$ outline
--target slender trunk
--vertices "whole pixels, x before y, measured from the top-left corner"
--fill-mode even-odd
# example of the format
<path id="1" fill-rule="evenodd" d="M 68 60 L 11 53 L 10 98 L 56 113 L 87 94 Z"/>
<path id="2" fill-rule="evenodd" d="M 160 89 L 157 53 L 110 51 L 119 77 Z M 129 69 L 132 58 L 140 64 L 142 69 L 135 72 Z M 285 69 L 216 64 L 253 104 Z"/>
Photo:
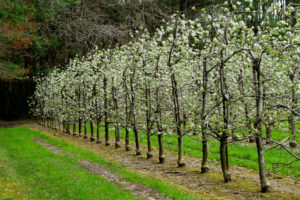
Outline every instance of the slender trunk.
<path id="1" fill-rule="evenodd" d="M 139 144 L 139 140 L 138 131 L 136 127 L 134 126 L 133 128 L 135 136 L 136 150 L 136 155 L 141 155 L 140 147 Z"/>
<path id="2" fill-rule="evenodd" d="M 151 143 L 151 139 L 150 134 L 147 130 L 147 148 L 148 152 L 147 153 L 147 158 L 149 159 L 153 157 Z"/>
<path id="3" fill-rule="evenodd" d="M 163 137 L 162 118 L 161 101 L 162 101 L 160 95 L 160 86 L 157 86 L 156 89 L 155 93 L 157 106 L 156 109 L 156 111 L 157 115 L 156 120 L 158 135 L 159 153 L 159 163 L 161 163 L 161 164 L 165 162 L 165 159 L 163 145 Z M 156 78 L 155 76 L 157 83 L 159 80 L 158 81 L 159 67 L 159 61 L 160 57 L 157 58 L 156 71 Z"/>
<path id="4" fill-rule="evenodd" d="M 295 121 L 294 114 L 293 111 L 290 115 L 289 120 L 291 135 L 292 138 L 291 139 L 290 143 L 289 143 L 291 148 L 296 148 L 297 146 L 297 144 L 295 132 Z M 292 73 L 289 75 L 292 85 L 291 89 L 292 95 L 292 109 L 294 109 L 295 105 L 297 105 L 298 102 L 296 97 L 295 76 L 296 73 Z"/>
<path id="5" fill-rule="evenodd" d="M 107 79 L 105 76 L 103 81 L 104 85 L 103 83 L 104 87 L 103 85 L 104 93 L 104 113 L 105 129 L 105 146 L 109 146 L 110 145 L 109 140 L 109 130 L 108 113 L 108 107 L 107 90 Z"/>
<path id="6" fill-rule="evenodd" d="M 292 136 L 290 143 L 289 143 L 291 148 L 296 148 L 297 146 L 296 136 L 295 131 L 295 121 L 294 116 L 292 113 L 289 119 L 290 128 L 291 132 L 291 138 Z"/>
<path id="7" fill-rule="evenodd" d="M 67 129 L 66 125 L 66 121 L 64 119 L 63 123 L 63 127 L 62 132 L 65 133 L 66 133 L 66 129 Z M 56 129 L 57 131 L 59 124 L 60 126 L 60 122 L 58 119 L 57 121 L 56 125 L 57 124 Z"/>
<path id="8" fill-rule="evenodd" d="M 80 137 L 81 136 L 82 126 L 82 122 L 81 117 L 78 121 L 79 130 L 78 131 L 78 136 Z"/>
<path id="9" fill-rule="evenodd" d="M 183 135 L 181 129 L 180 109 L 179 101 L 179 97 L 178 92 L 179 94 L 177 83 L 176 76 L 173 70 L 173 67 L 171 62 L 175 45 L 176 45 L 177 35 L 178 28 L 177 19 L 176 20 L 175 28 L 173 34 L 174 39 L 172 45 L 170 49 L 168 60 L 168 64 L 169 71 L 171 75 L 170 79 L 171 79 L 172 94 L 172 98 L 174 113 L 174 129 L 176 129 L 176 131 L 178 139 L 178 162 L 177 160 L 178 167 L 182 167 L 185 166 L 185 163 L 183 163 L 182 158 L 183 143 L 182 139 Z"/>
<path id="10" fill-rule="evenodd" d="M 206 130 L 202 130 L 202 156 L 203 156 L 202 159 L 201 172 L 203 173 L 207 173 L 209 171 L 209 167 L 207 166 L 208 156 L 208 143 Z"/>
<path id="11" fill-rule="evenodd" d="M 254 125 L 254 127 L 256 130 L 256 143 L 258 156 L 259 172 L 261 188 L 262 193 L 263 192 L 268 192 L 270 189 L 270 185 L 267 178 L 266 173 L 265 163 L 263 145 L 262 140 L 261 119 L 263 108 L 263 85 L 261 71 L 260 63 L 260 59 L 254 59 L 253 62 L 253 66 L 254 82 L 255 86 L 256 104 L 256 117 Z"/>
<path id="12" fill-rule="evenodd" d="M 69 134 L 71 134 L 70 129 L 70 120 L 67 120 L 67 134 L 71 135 Z"/>
<path id="13" fill-rule="evenodd" d="M 146 101 L 146 109 L 147 107 L 146 114 L 146 118 L 147 122 L 146 124 L 147 128 L 146 132 L 147 136 L 147 158 L 149 159 L 153 157 L 152 151 L 151 140 L 151 109 L 150 94 L 149 83 L 150 82 L 146 83 L 145 97 Z"/>
<path id="14" fill-rule="evenodd" d="M 125 147 L 126 151 L 130 151 L 131 150 L 130 145 L 129 136 L 130 138 L 129 131 L 129 130 L 126 126 L 125 129 Z"/>
<path id="15" fill-rule="evenodd" d="M 109 140 L 109 124 L 107 120 L 106 119 L 105 117 L 105 146 L 109 146 L 110 145 Z"/>
<path id="16" fill-rule="evenodd" d="M 60 123 L 58 123 L 58 131 L 61 131 L 60 127 Z"/>
<path id="17" fill-rule="evenodd" d="M 96 121 L 97 125 L 97 131 L 96 129 L 97 134 L 96 132 L 97 136 L 96 135 L 97 138 L 97 143 L 101 143 L 100 136 L 100 120 L 101 119 L 97 118 L 97 123 Z"/>
<path id="18" fill-rule="evenodd" d="M 112 85 L 113 85 L 111 89 L 112 95 L 112 99 L 114 107 L 113 107 L 115 114 L 115 123 L 114 121 L 115 127 L 115 148 L 119 148 L 121 147 L 120 144 L 120 128 L 118 120 L 117 122 L 118 118 L 118 117 L 116 113 L 117 113 L 118 109 L 118 102 L 116 96 L 116 87 L 114 85 L 114 80 L 112 77 Z"/>
<path id="19" fill-rule="evenodd" d="M 208 78 L 206 61 L 204 61 L 203 64 L 203 77 L 202 82 L 203 86 L 202 99 L 201 118 L 201 123 L 202 141 L 202 157 L 201 172 L 203 173 L 207 173 L 209 170 L 207 163 L 208 161 L 208 151 L 209 153 L 208 146 L 208 138 L 206 130 L 207 129 L 206 126 L 205 122 L 206 118 L 206 108 L 207 98 L 206 100 L 207 95 L 208 83 Z"/>
<path id="20" fill-rule="evenodd" d="M 95 141 L 94 134 L 94 125 L 92 120 L 91 119 L 90 124 L 91 136 L 90 141 Z"/>
<path id="21" fill-rule="evenodd" d="M 84 139 L 87 139 L 87 123 L 85 119 L 84 122 Z"/>
<path id="22" fill-rule="evenodd" d="M 115 144 L 115 148 L 120 148 L 121 147 L 120 142 L 120 128 L 118 124 L 116 124 L 115 127 L 115 140 L 116 138 Z"/>
<path id="23" fill-rule="evenodd" d="M 179 100 L 177 84 L 176 78 L 174 72 L 171 76 L 172 86 L 172 97 L 174 110 L 175 126 L 178 139 L 178 159 L 177 161 L 178 167 L 182 167 L 185 166 L 185 162 L 184 164 L 182 160 L 183 150 L 183 135 L 181 129 L 180 111 L 179 104 Z"/>
<path id="24" fill-rule="evenodd" d="M 126 94 L 125 97 L 125 108 L 126 126 L 124 127 L 125 129 L 125 147 L 126 151 L 130 151 L 131 150 L 130 146 L 130 142 L 129 138 L 130 138 L 128 126 L 129 124 L 129 115 L 128 100 L 128 94 Z M 127 89 L 126 85 L 125 87 L 126 81 L 125 83 L 126 79 L 124 82 L 124 87 Z"/>
<path id="25" fill-rule="evenodd" d="M 224 182 L 226 183 L 230 181 L 231 181 L 231 175 L 229 171 L 228 159 L 227 142 L 228 136 L 226 136 L 226 132 L 224 135 L 223 133 L 220 142 L 220 151 L 221 165 L 223 174 Z"/>
<path id="26" fill-rule="evenodd" d="M 130 79 L 130 83 L 131 96 L 130 109 L 131 125 L 132 127 L 134 132 L 136 148 L 136 155 L 141 155 L 141 153 L 139 145 L 139 140 L 138 131 L 136 126 L 135 109 L 135 98 L 134 81 L 135 71 L 135 69 L 131 75 Z"/>
<path id="27" fill-rule="evenodd" d="M 76 124 L 74 120 L 73 125 L 73 136 L 76 136 Z"/>
<path id="28" fill-rule="evenodd" d="M 165 161 L 164 151 L 163 146 L 163 137 L 162 133 L 159 133 L 158 136 L 159 151 L 159 163 L 163 164 Z"/>
<path id="29" fill-rule="evenodd" d="M 264 153 L 262 139 L 261 135 L 258 135 L 256 138 L 257 151 L 258 155 L 259 169 L 259 174 L 261 185 L 261 192 L 268 192 L 270 189 L 270 185 L 268 181 L 265 168 L 265 164 Z"/>
<path id="30" fill-rule="evenodd" d="M 220 151 L 221 165 L 223 174 L 224 182 L 226 183 L 230 181 L 231 181 L 231 175 L 229 171 L 228 156 L 227 141 L 228 137 L 229 117 L 229 101 L 227 91 L 226 79 L 224 69 L 224 65 L 225 64 L 221 63 L 219 71 L 220 79 L 220 87 L 222 96 L 222 100 L 223 120 L 223 130 L 220 141 Z M 221 56 L 223 59 L 223 49 L 221 52 Z"/>
<path id="31" fill-rule="evenodd" d="M 184 167 L 185 165 L 186 164 L 182 162 L 183 150 L 183 137 L 181 133 L 179 136 L 178 134 L 178 162 L 177 160 L 178 167 Z"/>
<path id="32" fill-rule="evenodd" d="M 272 139 L 272 135 L 271 124 L 267 123 L 266 125 L 265 123 L 266 131 L 266 135 L 267 139 Z M 271 144 L 271 142 L 267 140 L 266 143 L 267 144 Z"/>

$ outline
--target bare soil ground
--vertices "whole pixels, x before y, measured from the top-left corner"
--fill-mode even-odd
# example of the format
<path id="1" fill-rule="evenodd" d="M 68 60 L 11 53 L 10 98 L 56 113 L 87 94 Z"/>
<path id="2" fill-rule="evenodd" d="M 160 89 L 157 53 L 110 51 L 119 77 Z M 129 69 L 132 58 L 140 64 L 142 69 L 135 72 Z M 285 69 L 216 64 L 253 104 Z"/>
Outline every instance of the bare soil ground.
<path id="1" fill-rule="evenodd" d="M 128 170 L 133 171 L 147 177 L 158 179 L 173 186 L 197 195 L 202 199 L 300 199 L 300 182 L 287 177 L 271 176 L 269 177 L 272 188 L 272 192 L 264 194 L 259 192 L 260 190 L 258 172 L 256 171 L 241 167 L 231 166 L 231 170 L 233 181 L 224 184 L 220 168 L 219 163 L 215 161 L 210 162 L 210 169 L 209 173 L 203 174 L 200 173 L 201 159 L 185 155 L 184 160 L 185 158 L 186 167 L 182 168 L 178 168 L 176 162 L 177 156 L 174 152 L 166 150 L 166 164 L 158 164 L 158 151 L 156 147 L 153 147 L 154 159 L 147 159 L 145 153 L 141 156 L 135 156 L 134 148 L 134 144 L 131 145 L 132 151 L 126 152 L 123 147 L 116 149 L 112 146 L 104 146 L 104 144 L 97 144 L 81 137 L 79 138 L 53 131 L 34 123 L 29 125 L 30 129 L 41 131 L 47 135 L 65 140 L 65 141 L 82 148 L 89 150 L 107 160 L 113 162 L 126 166 Z M 141 151 L 146 153 L 146 147 L 142 145 Z M 114 143 L 113 138 L 111 138 L 110 144 Z"/>

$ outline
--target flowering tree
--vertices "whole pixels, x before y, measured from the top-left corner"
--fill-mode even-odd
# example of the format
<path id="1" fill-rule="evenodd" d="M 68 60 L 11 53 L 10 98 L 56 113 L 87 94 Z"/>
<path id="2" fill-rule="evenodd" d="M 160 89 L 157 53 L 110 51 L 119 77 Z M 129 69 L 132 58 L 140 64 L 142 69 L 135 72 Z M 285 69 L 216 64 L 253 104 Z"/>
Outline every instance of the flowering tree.
<path id="1" fill-rule="evenodd" d="M 129 151 L 129 133 L 133 130 L 137 155 L 141 154 L 139 138 L 143 131 L 147 138 L 147 158 L 153 157 L 152 150 L 151 137 L 156 134 L 158 138 L 160 164 L 165 161 L 163 146 L 163 134 L 175 134 L 178 140 L 178 167 L 183 167 L 183 136 L 187 135 L 202 138 L 203 156 L 201 169 L 203 173 L 208 172 L 208 141 L 209 137 L 219 140 L 221 166 L 225 183 L 231 180 L 228 159 L 228 145 L 233 142 L 230 138 L 238 141 L 252 137 L 256 143 L 260 179 L 262 192 L 269 192 L 270 186 L 266 174 L 264 152 L 263 123 L 270 134 L 272 124 L 280 124 L 288 115 L 292 136 L 292 143 L 295 143 L 295 122 L 299 113 L 299 28 L 299 16 L 295 24 L 288 11 L 285 15 L 288 20 L 280 20 L 275 27 L 263 17 L 259 22 L 250 23 L 254 16 L 250 15 L 244 19 L 235 13 L 244 10 L 247 15 L 253 6 L 248 0 L 243 8 L 239 3 L 227 3 L 210 11 L 202 11 L 200 17 L 194 20 L 186 20 L 184 16 L 175 15 L 152 35 L 142 27 L 128 44 L 118 47 L 100 50 L 95 49 L 84 57 L 71 60 L 65 71 L 54 70 L 46 77 L 36 79 L 37 89 L 34 96 L 35 104 L 32 111 L 44 125 L 46 120 L 52 128 L 61 123 L 65 124 L 64 131 L 69 132 L 69 125 L 73 123 L 73 131 L 78 124 L 80 137 L 82 122 L 85 130 L 84 138 L 88 138 L 86 124 L 90 121 L 91 131 L 91 141 L 94 141 L 94 121 L 97 125 L 97 142 L 100 142 L 99 129 L 103 117 L 105 132 L 105 145 L 109 145 L 109 128 L 114 127 L 116 148 L 120 148 L 120 127 L 125 128 L 125 148 Z M 269 135 L 267 141 L 274 142 Z"/>

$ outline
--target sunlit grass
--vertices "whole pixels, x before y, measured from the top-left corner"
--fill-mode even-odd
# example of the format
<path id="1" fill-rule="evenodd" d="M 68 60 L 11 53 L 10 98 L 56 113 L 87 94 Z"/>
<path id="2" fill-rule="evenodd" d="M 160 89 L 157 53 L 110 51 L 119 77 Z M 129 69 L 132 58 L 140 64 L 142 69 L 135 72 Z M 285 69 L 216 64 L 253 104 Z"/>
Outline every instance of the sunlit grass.
<path id="1" fill-rule="evenodd" d="M 118 174 L 123 178 L 133 182 L 137 182 L 157 188 L 162 194 L 167 195 L 176 199 L 181 200 L 198 199 L 186 192 L 170 186 L 158 180 L 144 177 L 136 173 L 128 171 L 124 166 L 120 166 L 114 163 L 108 162 L 91 152 L 72 145 L 61 140 L 51 138 L 38 132 L 29 130 L 28 128 L 23 127 L 21 128 L 0 129 L 0 163 L 4 160 L 7 164 L 7 168 L 12 172 L 6 171 L 1 171 L 0 182 L 9 179 L 13 180 L 21 185 L 24 185 L 27 192 L 28 199 L 120 199 L 135 199 L 131 193 L 122 190 L 113 184 L 108 182 L 103 178 L 89 173 L 85 170 L 78 166 L 79 159 L 84 159 L 100 163 Z M 47 142 L 55 145 L 61 148 L 66 152 L 72 153 L 76 157 L 65 157 L 54 154 L 40 145 L 32 141 L 31 137 L 35 137 L 44 138 Z"/>

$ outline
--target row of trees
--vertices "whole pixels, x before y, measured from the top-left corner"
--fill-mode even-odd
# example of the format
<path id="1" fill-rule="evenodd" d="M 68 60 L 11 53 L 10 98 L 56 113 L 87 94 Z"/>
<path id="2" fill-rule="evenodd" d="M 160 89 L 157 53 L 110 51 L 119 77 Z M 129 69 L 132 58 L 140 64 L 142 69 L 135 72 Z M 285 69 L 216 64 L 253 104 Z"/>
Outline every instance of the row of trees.
<path id="1" fill-rule="evenodd" d="M 256 15 L 248 12 L 253 6 L 251 1 L 246 1 L 248 6 L 241 6 L 238 2 L 215 7 L 209 11 L 203 9 L 196 20 L 186 20 L 183 16 L 175 15 L 167 22 L 152 34 L 142 27 L 132 35 L 132 41 L 125 45 L 104 49 L 95 49 L 83 57 L 77 57 L 70 61 L 65 71 L 54 69 L 48 76 L 36 79 L 37 86 L 33 101 L 32 111 L 42 123 L 54 127 L 63 122 L 65 132 L 71 133 L 69 125 L 73 125 L 73 134 L 81 136 L 82 124 L 84 128 L 83 136 L 87 139 L 87 123 L 90 123 L 92 141 L 100 142 L 100 127 L 103 122 L 105 129 L 105 145 L 109 145 L 109 127 L 114 127 L 116 148 L 120 147 L 120 128 L 125 128 L 125 148 L 129 151 L 129 133 L 134 132 L 136 154 L 141 155 L 139 139 L 140 134 L 147 134 L 147 157 L 152 158 L 151 137 L 157 136 L 159 147 L 159 160 L 162 164 L 165 159 L 163 148 L 163 137 L 167 134 L 176 134 L 178 138 L 178 167 L 184 166 L 183 155 L 183 136 L 189 134 L 198 135 L 202 140 L 203 150 L 202 173 L 208 172 L 208 138 L 212 137 L 220 142 L 220 154 L 222 171 L 225 183 L 231 180 L 229 168 L 227 147 L 230 134 L 254 139 L 257 147 L 260 180 L 262 192 L 266 192 L 271 188 L 267 179 L 264 159 L 263 124 L 270 130 L 271 125 L 287 119 L 290 123 L 293 143 L 296 143 L 295 134 L 295 122 L 299 113 L 300 44 L 299 23 L 299 14 L 290 17 L 294 10 L 288 10 L 274 27 L 269 25 L 265 19 L 263 27 L 251 22 Z M 246 17 L 241 17 L 240 12 L 246 13 Z M 80 126 L 77 134 L 75 129 L 76 125 Z M 96 123 L 96 131 L 93 130 Z"/>

